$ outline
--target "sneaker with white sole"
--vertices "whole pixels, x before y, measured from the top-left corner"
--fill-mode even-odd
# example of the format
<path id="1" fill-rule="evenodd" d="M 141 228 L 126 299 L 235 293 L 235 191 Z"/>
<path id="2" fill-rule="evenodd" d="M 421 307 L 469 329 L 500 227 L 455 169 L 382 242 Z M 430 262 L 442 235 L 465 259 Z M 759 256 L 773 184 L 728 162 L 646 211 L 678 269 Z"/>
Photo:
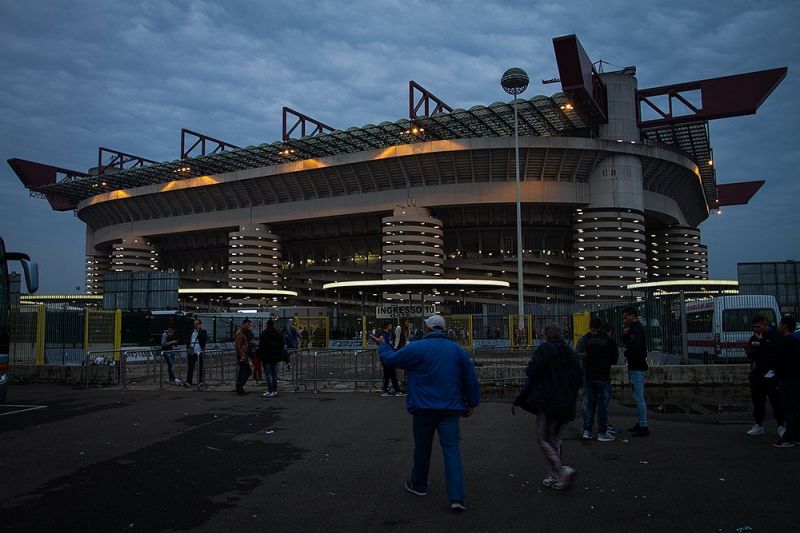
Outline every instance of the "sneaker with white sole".
<path id="1" fill-rule="evenodd" d="M 427 490 L 424 491 L 420 490 L 414 489 L 410 481 L 406 480 L 404 483 L 404 486 L 407 491 L 418 496 L 426 496 L 427 494 Z"/>
<path id="2" fill-rule="evenodd" d="M 764 430 L 762 425 L 757 424 L 753 424 L 752 426 L 746 433 L 751 436 L 760 436 L 764 434 Z"/>
<path id="3" fill-rule="evenodd" d="M 778 448 L 787 448 L 794 447 L 797 445 L 793 442 L 789 441 L 782 438 L 781 438 L 777 441 L 773 443 L 772 442 L 772 446 Z"/>
<path id="4" fill-rule="evenodd" d="M 462 512 L 467 510 L 467 509 L 463 502 L 456 501 L 452 502 L 451 501 L 450 509 L 457 512 Z"/>
<path id="5" fill-rule="evenodd" d="M 565 465 L 561 467 L 559 479 L 552 484 L 551 487 L 556 490 L 566 490 L 571 487 L 577 471 L 573 468 Z"/>
<path id="6" fill-rule="evenodd" d="M 582 439 L 585 440 L 592 440 L 592 436 L 591 432 L 587 430 L 583 430 L 581 436 Z"/>
<path id="7" fill-rule="evenodd" d="M 265 392 L 260 396 L 265 397 L 271 397 L 272 394 L 269 392 Z"/>
<path id="8" fill-rule="evenodd" d="M 607 431 L 604 433 L 599 433 L 597 436 L 597 440 L 600 442 L 610 442 L 615 440 L 615 436 L 610 433 L 611 432 Z"/>
<path id="9" fill-rule="evenodd" d="M 784 435 L 786 431 L 786 426 L 784 425 L 779 425 L 777 428 L 777 435 L 779 439 L 783 439 Z"/>
<path id="10" fill-rule="evenodd" d="M 183 383 L 177 378 L 176 377 L 172 383 L 173 384 L 177 386 L 179 386 Z"/>
<path id="11" fill-rule="evenodd" d="M 616 435 L 620 433 L 620 431 L 619 429 L 612 426 L 613 425 L 608 424 L 607 429 L 607 433 L 609 433 L 612 435 Z"/>

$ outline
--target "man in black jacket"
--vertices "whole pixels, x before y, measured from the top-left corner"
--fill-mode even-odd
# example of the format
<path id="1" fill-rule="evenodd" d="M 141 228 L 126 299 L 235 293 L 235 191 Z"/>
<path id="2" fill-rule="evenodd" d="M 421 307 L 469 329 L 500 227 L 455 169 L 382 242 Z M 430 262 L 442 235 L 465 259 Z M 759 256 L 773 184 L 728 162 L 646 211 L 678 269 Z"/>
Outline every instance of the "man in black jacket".
<path id="1" fill-rule="evenodd" d="M 627 361 L 629 380 L 632 386 L 634 399 L 637 406 L 638 422 L 629 430 L 635 438 L 649 435 L 647 406 L 644 397 L 644 386 L 649 368 L 646 360 L 647 356 L 645 333 L 643 326 L 639 321 L 636 309 L 631 307 L 623 310 L 623 318 L 625 325 L 622 336 L 622 340 L 625 346 L 624 355 Z"/>
<path id="2" fill-rule="evenodd" d="M 601 442 L 609 442 L 614 440 L 614 436 L 608 431 L 608 405 L 611 393 L 610 376 L 611 366 L 616 363 L 618 356 L 617 346 L 613 339 L 601 330 L 602 322 L 599 318 L 592 318 L 590 322 L 590 332 L 583 336 L 579 342 L 584 353 L 583 366 L 585 378 L 583 412 L 583 422 L 582 439 L 591 439 L 593 426 L 596 412 L 598 429 L 597 440 Z"/>
<path id="3" fill-rule="evenodd" d="M 778 331 L 779 337 L 775 344 L 774 353 L 766 358 L 759 361 L 757 365 L 757 370 L 762 373 L 766 368 L 773 369 L 777 379 L 782 411 L 786 419 L 785 431 L 772 446 L 782 448 L 794 447 L 800 443 L 800 339 L 793 334 L 796 327 L 796 319 L 791 316 L 785 316 L 781 319 Z"/>
<path id="4" fill-rule="evenodd" d="M 746 432 L 752 436 L 759 436 L 764 434 L 764 422 L 766 414 L 766 400 L 769 399 L 778 426 L 777 431 L 779 439 L 783 436 L 785 429 L 785 422 L 782 410 L 777 380 L 773 367 L 774 361 L 771 356 L 782 337 L 776 328 L 770 326 L 768 321 L 763 315 L 756 315 L 751 320 L 754 333 L 751 337 L 746 348 L 748 358 L 751 362 L 751 371 L 749 378 L 753 408 L 754 425 Z"/>
<path id="5" fill-rule="evenodd" d="M 537 415 L 537 441 L 550 465 L 551 471 L 543 481 L 543 485 L 559 490 L 567 489 L 574 479 L 575 469 L 562 464 L 561 455 L 561 443 L 563 432 L 569 422 L 575 418 L 575 406 L 578 392 L 583 382 L 583 373 L 580 367 L 577 354 L 563 341 L 561 328 L 554 324 L 550 324 L 544 327 L 545 342 L 537 348 L 526 370 L 528 378 L 529 399 Z"/>
<path id="6" fill-rule="evenodd" d="M 274 321 L 270 319 L 261 334 L 257 351 L 261 358 L 265 373 L 267 390 L 262 395 L 262 397 L 273 397 L 277 395 L 277 372 L 276 367 L 278 363 L 284 360 L 285 348 L 282 336 L 274 327 Z"/>

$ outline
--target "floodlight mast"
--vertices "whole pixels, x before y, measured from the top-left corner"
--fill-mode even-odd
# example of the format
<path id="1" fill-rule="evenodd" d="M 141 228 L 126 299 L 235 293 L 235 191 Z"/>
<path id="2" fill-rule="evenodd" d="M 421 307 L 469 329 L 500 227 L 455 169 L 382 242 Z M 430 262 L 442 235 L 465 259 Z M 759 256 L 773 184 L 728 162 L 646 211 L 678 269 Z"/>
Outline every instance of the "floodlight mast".
<path id="1" fill-rule="evenodd" d="M 506 93 L 513 95 L 515 154 L 516 214 L 517 234 L 517 274 L 518 296 L 518 326 L 521 331 L 524 326 L 524 294 L 523 271 L 523 254 L 524 250 L 522 234 L 520 178 L 518 121 L 517 96 L 526 90 L 530 81 L 527 74 L 522 68 L 510 68 L 503 75 L 501 79 L 501 85 Z"/>

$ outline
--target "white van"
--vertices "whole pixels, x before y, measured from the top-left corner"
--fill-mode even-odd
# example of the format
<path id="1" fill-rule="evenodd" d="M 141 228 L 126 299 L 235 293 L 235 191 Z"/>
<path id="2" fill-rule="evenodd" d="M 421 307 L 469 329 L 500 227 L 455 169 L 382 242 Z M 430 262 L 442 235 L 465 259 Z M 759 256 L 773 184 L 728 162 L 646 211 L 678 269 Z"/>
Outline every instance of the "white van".
<path id="1" fill-rule="evenodd" d="M 688 340 L 688 349 L 690 356 L 702 356 L 707 360 L 712 356 L 721 360 L 732 359 L 741 359 L 746 357 L 745 349 L 752 334 L 752 317 L 759 315 L 764 316 L 771 326 L 776 327 L 781 315 L 776 299 L 771 295 L 733 295 L 695 301 L 686 303 L 686 309 Z"/>

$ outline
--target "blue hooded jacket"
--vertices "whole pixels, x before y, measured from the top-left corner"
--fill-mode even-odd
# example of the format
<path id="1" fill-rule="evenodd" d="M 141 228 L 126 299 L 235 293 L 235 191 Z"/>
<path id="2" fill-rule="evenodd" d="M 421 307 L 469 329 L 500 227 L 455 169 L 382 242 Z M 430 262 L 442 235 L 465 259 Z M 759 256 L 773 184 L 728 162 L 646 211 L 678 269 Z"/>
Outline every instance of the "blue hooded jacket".
<path id="1" fill-rule="evenodd" d="M 415 341 L 396 351 L 387 343 L 379 344 L 379 351 L 381 362 L 388 367 L 405 369 L 408 382 L 407 410 L 410 414 L 423 410 L 450 411 L 465 412 L 470 408 L 478 406 L 480 399 L 480 391 L 476 372 L 466 351 L 454 342 L 446 338 L 443 331 L 431 331 L 423 339 Z"/>

